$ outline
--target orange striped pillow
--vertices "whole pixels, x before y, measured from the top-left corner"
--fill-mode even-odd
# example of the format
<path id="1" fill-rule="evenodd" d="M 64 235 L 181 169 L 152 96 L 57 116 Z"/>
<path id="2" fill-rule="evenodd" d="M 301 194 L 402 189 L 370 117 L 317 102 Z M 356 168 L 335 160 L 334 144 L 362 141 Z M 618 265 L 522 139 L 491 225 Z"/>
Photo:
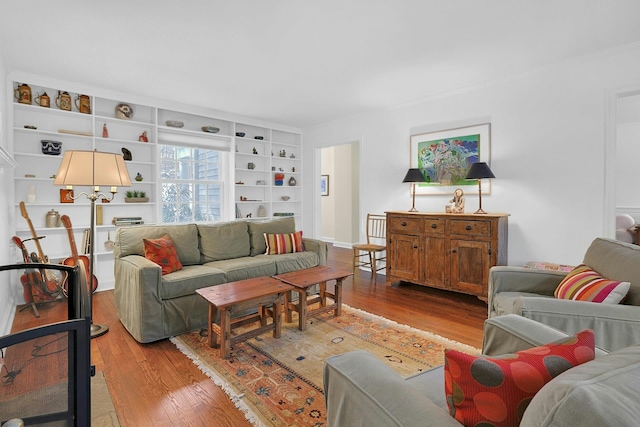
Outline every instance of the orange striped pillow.
<path id="1" fill-rule="evenodd" d="M 302 242 L 302 231 L 298 231 L 290 234 L 270 234 L 264 233 L 266 244 L 266 250 L 265 254 L 270 255 L 303 252 L 304 250 L 304 246 Z"/>
<path id="2" fill-rule="evenodd" d="M 572 300 L 614 304 L 620 303 L 626 296 L 630 287 L 630 282 L 623 282 L 610 280 L 602 277 L 595 271 L 582 264 L 572 270 L 562 281 L 555 290 L 554 294 L 556 298 Z"/>

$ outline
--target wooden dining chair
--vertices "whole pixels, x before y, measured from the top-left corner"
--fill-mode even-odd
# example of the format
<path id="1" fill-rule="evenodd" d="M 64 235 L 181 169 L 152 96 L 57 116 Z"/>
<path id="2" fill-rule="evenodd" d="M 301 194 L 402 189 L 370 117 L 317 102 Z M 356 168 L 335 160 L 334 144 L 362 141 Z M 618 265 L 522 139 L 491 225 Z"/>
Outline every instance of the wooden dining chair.
<path id="1" fill-rule="evenodd" d="M 352 245 L 353 253 L 353 271 L 360 267 L 370 267 L 372 274 L 372 279 L 375 281 L 377 277 L 377 271 L 384 269 L 386 267 L 379 267 L 377 262 L 386 260 L 386 254 L 382 253 L 386 251 L 386 215 L 367 214 L 366 230 L 367 242 L 359 244 Z"/>

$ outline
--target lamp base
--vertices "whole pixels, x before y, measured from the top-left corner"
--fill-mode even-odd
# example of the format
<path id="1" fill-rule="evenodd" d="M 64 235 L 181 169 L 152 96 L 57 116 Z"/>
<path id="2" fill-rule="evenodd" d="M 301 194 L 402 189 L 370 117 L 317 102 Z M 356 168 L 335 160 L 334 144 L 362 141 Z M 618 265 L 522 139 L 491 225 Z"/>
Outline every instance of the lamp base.
<path id="1" fill-rule="evenodd" d="M 418 212 L 418 210 L 414 207 L 413 207 L 407 212 Z"/>
<path id="2" fill-rule="evenodd" d="M 480 208 L 479 210 L 478 208 L 478 210 L 473 213 L 475 214 L 487 214 L 487 212 Z"/>
<path id="3" fill-rule="evenodd" d="M 106 325 L 92 323 L 90 329 L 90 338 L 92 339 L 101 336 L 105 334 L 109 331 L 109 327 Z"/>

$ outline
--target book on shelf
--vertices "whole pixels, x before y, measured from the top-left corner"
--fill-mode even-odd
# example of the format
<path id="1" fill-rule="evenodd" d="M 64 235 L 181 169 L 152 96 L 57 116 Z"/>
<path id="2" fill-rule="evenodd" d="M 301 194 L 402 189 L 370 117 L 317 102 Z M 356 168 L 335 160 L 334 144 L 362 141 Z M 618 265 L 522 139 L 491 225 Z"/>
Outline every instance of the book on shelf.
<path id="1" fill-rule="evenodd" d="M 83 232 L 82 245 L 79 251 L 83 254 L 88 254 L 90 253 L 91 245 L 91 241 L 90 230 L 86 228 Z"/>
<path id="2" fill-rule="evenodd" d="M 115 225 L 137 224 L 142 224 L 144 223 L 142 219 L 142 217 L 113 217 L 112 224 Z"/>

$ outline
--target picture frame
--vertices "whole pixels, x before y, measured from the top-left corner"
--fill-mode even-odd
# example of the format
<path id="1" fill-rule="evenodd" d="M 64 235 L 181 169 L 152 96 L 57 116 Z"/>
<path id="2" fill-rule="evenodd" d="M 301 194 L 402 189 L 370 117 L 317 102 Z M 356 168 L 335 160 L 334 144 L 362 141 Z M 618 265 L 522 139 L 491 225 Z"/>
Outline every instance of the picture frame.
<path id="1" fill-rule="evenodd" d="M 321 196 L 329 196 L 329 175 L 321 175 L 320 184 L 320 188 Z"/>
<path id="2" fill-rule="evenodd" d="M 410 139 L 410 168 L 419 168 L 428 182 L 418 183 L 415 188 L 416 195 L 450 195 L 458 188 L 463 188 L 466 194 L 478 194 L 477 180 L 468 180 L 464 178 L 471 165 L 479 161 L 490 163 L 490 139 L 491 135 L 490 123 L 479 124 L 412 135 Z M 490 180 L 485 180 L 483 184 L 483 194 L 490 194 Z"/>
<path id="3" fill-rule="evenodd" d="M 74 203 L 74 198 L 73 200 L 74 194 L 74 190 L 72 189 L 60 189 L 60 203 Z"/>

